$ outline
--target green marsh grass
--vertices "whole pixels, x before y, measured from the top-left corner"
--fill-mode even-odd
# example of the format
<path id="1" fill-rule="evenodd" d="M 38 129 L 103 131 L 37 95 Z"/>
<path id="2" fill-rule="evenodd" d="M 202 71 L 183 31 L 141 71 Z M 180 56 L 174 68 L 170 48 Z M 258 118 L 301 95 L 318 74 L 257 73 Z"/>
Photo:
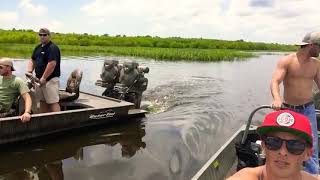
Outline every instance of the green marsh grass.
<path id="1" fill-rule="evenodd" d="M 165 38 L 146 36 L 128 37 L 124 35 L 110 36 L 108 34 L 100 35 L 91 35 L 86 33 L 82 34 L 70 33 L 66 34 L 62 33 L 52 33 L 52 40 L 60 47 L 63 56 L 75 56 L 106 55 L 131 56 L 149 58 L 157 60 L 172 60 L 176 61 L 180 60 L 191 61 L 230 61 L 248 58 L 256 56 L 255 51 L 294 51 L 297 47 L 290 45 L 286 45 L 274 43 L 251 42 L 247 42 L 243 40 L 230 41 L 213 39 L 193 38 L 185 38 L 175 37 Z M 35 45 L 39 42 L 39 38 L 36 32 L 32 30 L 0 30 L 0 56 L 29 58 Z"/>
<path id="2" fill-rule="evenodd" d="M 178 60 L 191 61 L 229 61 L 243 59 L 253 57 L 256 55 L 254 53 L 234 50 L 220 49 L 205 49 L 183 48 L 161 48 L 139 47 L 119 47 L 87 46 L 79 46 L 63 45 L 59 45 L 61 52 L 62 56 L 77 56 L 98 55 L 105 56 L 110 55 L 125 56 L 129 56 L 149 58 L 157 60 L 178 61 Z M 27 44 L 0 44 L 0 56 L 12 57 L 21 58 L 30 58 L 35 45 Z"/>

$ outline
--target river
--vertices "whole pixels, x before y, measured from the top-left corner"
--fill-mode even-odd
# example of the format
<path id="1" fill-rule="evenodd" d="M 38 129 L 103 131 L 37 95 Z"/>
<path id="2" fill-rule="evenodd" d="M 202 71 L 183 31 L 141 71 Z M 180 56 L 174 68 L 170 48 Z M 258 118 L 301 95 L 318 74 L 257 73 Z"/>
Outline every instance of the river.
<path id="1" fill-rule="evenodd" d="M 27 176 L 36 179 L 63 179 L 92 180 L 113 179 L 117 180 L 128 179 L 142 180 L 146 179 L 159 180 L 170 179 L 174 180 L 183 179 L 190 179 L 200 168 L 226 141 L 247 119 L 249 114 L 254 108 L 264 104 L 270 104 L 271 100 L 269 85 L 273 69 L 281 54 L 269 55 L 260 55 L 262 56 L 242 61 L 211 63 L 181 62 L 164 62 L 135 58 L 124 58 L 114 57 L 124 61 L 134 60 L 150 68 L 150 72 L 145 75 L 149 80 L 148 88 L 144 93 L 143 101 L 149 101 L 157 108 L 146 117 L 125 125 L 117 125 L 106 127 L 92 128 L 72 134 L 65 134 L 34 142 L 30 142 L 8 148 L 1 148 L 0 157 L 2 161 L 0 168 L 1 177 L 20 179 Z M 94 85 L 100 73 L 104 57 L 63 57 L 61 65 L 62 69 L 61 88 L 65 87 L 67 77 L 73 69 L 80 68 L 84 73 L 80 90 L 100 95 L 104 90 Z M 26 61 L 14 61 L 18 75 L 22 75 L 25 70 Z M 255 117 L 255 122 L 262 118 L 261 114 Z"/>

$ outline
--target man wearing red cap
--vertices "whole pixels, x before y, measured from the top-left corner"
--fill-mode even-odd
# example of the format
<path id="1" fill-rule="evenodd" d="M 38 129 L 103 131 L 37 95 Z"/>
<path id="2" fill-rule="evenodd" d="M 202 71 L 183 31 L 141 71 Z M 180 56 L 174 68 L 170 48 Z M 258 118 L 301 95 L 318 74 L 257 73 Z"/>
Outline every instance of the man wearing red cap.
<path id="1" fill-rule="evenodd" d="M 265 165 L 253 168 L 245 168 L 241 170 L 227 180 L 295 180 L 316 180 L 316 177 L 302 170 L 302 163 L 311 157 L 312 153 L 312 130 L 308 118 L 301 114 L 288 110 L 282 110 L 280 111 L 276 111 L 271 113 L 266 116 L 263 123 L 257 128 L 257 132 L 260 136 L 262 141 L 262 148 L 266 158 L 266 162 Z"/>
<path id="2" fill-rule="evenodd" d="M 305 170 L 313 174 L 319 174 L 318 146 L 317 123 L 315 111 L 315 106 L 313 102 L 313 98 L 312 89 L 314 82 L 320 87 L 320 61 L 315 57 L 318 57 L 320 52 L 320 32 L 312 32 L 305 35 L 304 39 L 299 43 L 300 49 L 295 53 L 290 54 L 280 59 L 273 74 L 270 87 L 273 98 L 272 107 L 278 110 L 282 106 L 289 108 L 296 112 L 306 115 L 308 117 L 311 124 L 314 139 L 314 152 L 312 156 L 305 164 Z M 281 100 L 279 84 L 283 82 L 284 89 L 283 96 L 283 101 Z"/>

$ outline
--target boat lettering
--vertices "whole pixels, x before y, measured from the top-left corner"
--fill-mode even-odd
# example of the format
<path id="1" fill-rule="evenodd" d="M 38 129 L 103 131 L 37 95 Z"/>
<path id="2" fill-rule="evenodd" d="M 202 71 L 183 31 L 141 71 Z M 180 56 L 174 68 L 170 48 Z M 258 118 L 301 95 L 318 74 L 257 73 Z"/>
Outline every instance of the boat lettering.
<path id="1" fill-rule="evenodd" d="M 91 119 L 102 119 L 109 118 L 113 118 L 115 114 L 116 113 L 110 110 L 104 112 L 100 112 L 99 114 L 90 114 L 89 117 Z"/>

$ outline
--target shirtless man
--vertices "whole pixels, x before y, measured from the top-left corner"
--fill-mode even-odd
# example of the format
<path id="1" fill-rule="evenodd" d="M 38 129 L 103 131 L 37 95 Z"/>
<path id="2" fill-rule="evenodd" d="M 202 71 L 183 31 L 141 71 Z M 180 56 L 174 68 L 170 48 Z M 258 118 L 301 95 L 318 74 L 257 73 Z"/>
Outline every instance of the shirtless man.
<path id="1" fill-rule="evenodd" d="M 280 59 L 273 74 L 270 88 L 273 98 L 272 107 L 278 110 L 282 106 L 305 115 L 308 117 L 311 124 L 313 135 L 313 139 L 314 149 L 312 157 L 307 161 L 305 163 L 305 170 L 313 174 L 319 174 L 318 149 L 317 122 L 315 112 L 315 107 L 311 97 L 313 97 L 312 90 L 313 82 L 315 82 L 319 89 L 320 86 L 320 62 L 315 58 L 319 56 L 320 50 L 320 32 L 311 32 L 306 35 L 301 43 L 298 44 L 301 48 L 295 53 L 290 54 Z M 281 100 L 280 93 L 280 89 L 279 85 L 283 82 L 284 89 L 283 100 Z"/>
<path id="2" fill-rule="evenodd" d="M 262 148 L 266 158 L 266 162 L 265 165 L 253 168 L 245 168 L 239 171 L 226 180 L 316 180 L 316 177 L 302 170 L 302 163 L 312 155 L 312 133 L 310 124 L 308 118 L 302 114 L 287 110 L 281 110 L 270 113 L 266 116 L 263 123 L 257 128 L 257 132 L 260 136 L 262 141 Z"/>

